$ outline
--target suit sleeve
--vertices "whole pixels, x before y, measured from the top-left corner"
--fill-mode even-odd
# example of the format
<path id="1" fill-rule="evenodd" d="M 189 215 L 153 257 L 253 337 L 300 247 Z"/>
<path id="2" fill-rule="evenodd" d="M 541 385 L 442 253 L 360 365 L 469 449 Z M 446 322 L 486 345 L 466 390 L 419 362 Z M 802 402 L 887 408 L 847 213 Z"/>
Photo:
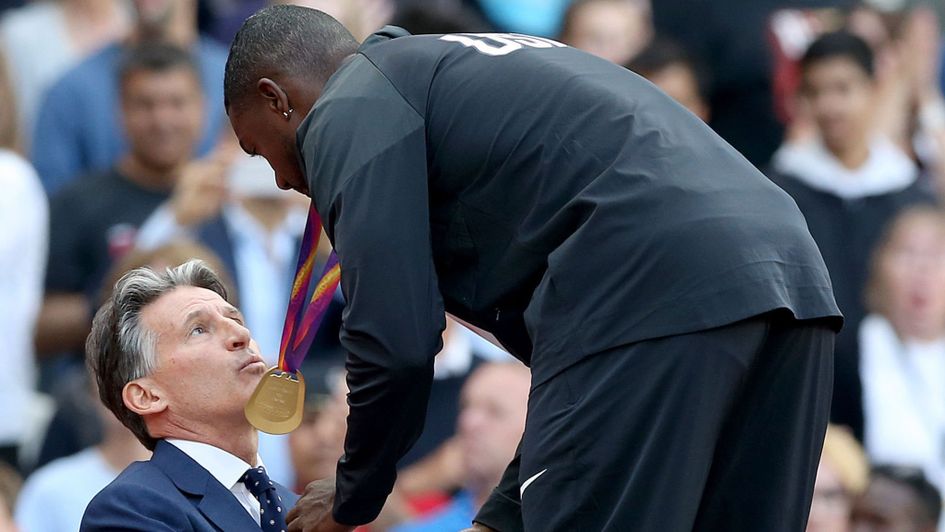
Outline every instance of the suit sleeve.
<path id="1" fill-rule="evenodd" d="M 358 58 L 359 63 L 343 72 L 340 88 L 351 88 L 342 94 L 328 94 L 313 114 L 301 148 L 312 193 L 341 263 L 341 285 L 346 301 L 340 338 L 348 354 L 346 362 L 349 411 L 345 451 L 337 467 L 334 518 L 342 524 L 359 525 L 372 521 L 379 513 L 396 480 L 396 464 L 421 434 L 432 380 L 434 355 L 440 350 L 445 317 L 432 255 L 429 214 L 424 120 L 365 58 Z"/>

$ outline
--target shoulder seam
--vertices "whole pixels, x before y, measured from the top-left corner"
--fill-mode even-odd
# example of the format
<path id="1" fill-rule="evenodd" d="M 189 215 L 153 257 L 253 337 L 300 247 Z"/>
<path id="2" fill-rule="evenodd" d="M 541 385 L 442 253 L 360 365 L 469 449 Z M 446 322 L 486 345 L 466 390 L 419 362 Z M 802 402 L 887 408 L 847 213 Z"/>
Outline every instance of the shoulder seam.
<path id="1" fill-rule="evenodd" d="M 425 121 L 425 117 L 419 110 L 415 108 L 411 102 L 392 81 L 377 65 L 371 58 L 362 52 L 357 52 L 369 62 L 372 66 L 389 84 L 398 94 L 405 103 L 416 113 L 418 117 Z"/>

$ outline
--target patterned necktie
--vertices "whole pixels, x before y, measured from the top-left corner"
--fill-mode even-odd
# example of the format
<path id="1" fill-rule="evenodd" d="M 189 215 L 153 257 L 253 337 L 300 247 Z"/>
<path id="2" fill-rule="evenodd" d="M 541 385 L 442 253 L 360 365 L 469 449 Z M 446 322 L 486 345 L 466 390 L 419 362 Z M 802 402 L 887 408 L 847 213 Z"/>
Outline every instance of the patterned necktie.
<path id="1" fill-rule="evenodd" d="M 278 494 L 274 484 L 270 479 L 262 466 L 247 470 L 240 480 L 257 499 L 260 504 L 260 525 L 262 530 L 266 532 L 284 532 L 287 527 L 285 519 L 285 510 L 281 498 Z"/>

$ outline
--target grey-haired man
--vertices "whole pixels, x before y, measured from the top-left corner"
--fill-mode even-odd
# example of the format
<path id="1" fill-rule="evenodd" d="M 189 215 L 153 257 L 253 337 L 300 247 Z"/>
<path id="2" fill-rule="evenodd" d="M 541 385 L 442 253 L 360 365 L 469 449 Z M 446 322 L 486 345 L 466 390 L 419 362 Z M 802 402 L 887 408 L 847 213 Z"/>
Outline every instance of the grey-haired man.
<path id="1" fill-rule="evenodd" d="M 214 272 L 201 261 L 191 261 L 159 274 L 145 267 L 131 271 L 117 283 L 111 299 L 97 312 L 87 344 L 88 362 L 98 384 L 101 400 L 154 454 L 150 461 L 134 463 L 90 502 L 82 522 L 82 530 L 285 530 L 285 514 L 297 497 L 269 479 L 257 454 L 257 432 L 246 420 L 242 410 L 266 368 L 237 308 L 228 302 L 226 288 Z"/>

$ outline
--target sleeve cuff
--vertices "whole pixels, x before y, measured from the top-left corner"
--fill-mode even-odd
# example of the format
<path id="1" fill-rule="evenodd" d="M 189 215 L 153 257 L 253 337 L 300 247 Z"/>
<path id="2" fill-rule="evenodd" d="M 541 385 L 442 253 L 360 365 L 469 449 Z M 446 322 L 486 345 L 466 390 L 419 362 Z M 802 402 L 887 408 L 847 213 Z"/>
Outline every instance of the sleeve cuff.
<path id="1" fill-rule="evenodd" d="M 488 527 L 499 532 L 524 532 L 524 527 L 521 512 L 521 507 L 518 501 L 510 499 L 496 490 L 492 494 L 487 501 L 479 511 L 473 521 Z"/>
<path id="2" fill-rule="evenodd" d="M 347 526 L 355 527 L 367 524 L 375 520 L 380 513 L 386 501 L 386 498 L 379 499 L 353 499 L 343 500 L 339 497 L 340 493 L 336 489 L 335 498 L 332 514 L 333 519 L 338 523 Z"/>

